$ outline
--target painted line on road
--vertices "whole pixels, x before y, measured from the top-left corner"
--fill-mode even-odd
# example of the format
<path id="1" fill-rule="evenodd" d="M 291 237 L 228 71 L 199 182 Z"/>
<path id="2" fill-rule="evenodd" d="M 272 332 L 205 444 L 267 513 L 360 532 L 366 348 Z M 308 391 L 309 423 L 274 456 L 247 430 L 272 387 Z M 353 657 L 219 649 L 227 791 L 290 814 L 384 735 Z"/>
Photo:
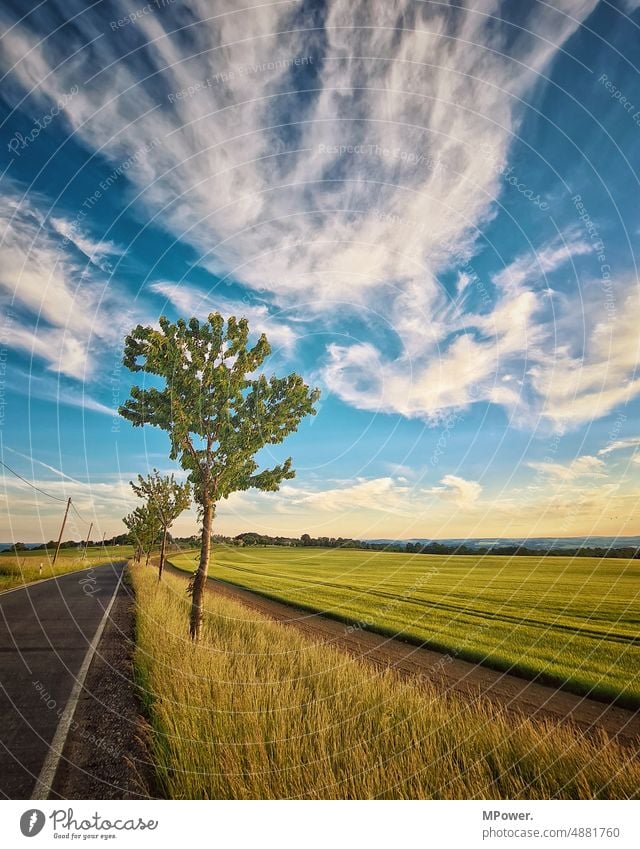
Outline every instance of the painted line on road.
<path id="1" fill-rule="evenodd" d="M 31 796 L 31 800 L 44 800 L 48 799 L 76 709 L 90 665 L 102 636 L 105 626 L 121 584 L 124 572 L 123 568 L 112 596 L 89 647 L 77 676 L 72 690 L 59 722 L 57 729 L 39 775 L 33 792 Z"/>

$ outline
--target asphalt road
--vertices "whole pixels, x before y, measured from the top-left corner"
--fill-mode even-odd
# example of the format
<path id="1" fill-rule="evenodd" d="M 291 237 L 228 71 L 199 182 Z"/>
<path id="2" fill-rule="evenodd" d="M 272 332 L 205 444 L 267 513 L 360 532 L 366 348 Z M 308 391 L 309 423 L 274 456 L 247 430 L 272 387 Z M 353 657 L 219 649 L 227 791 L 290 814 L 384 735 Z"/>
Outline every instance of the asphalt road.
<path id="1" fill-rule="evenodd" d="M 93 567 L 0 595 L 0 798 L 30 799 L 83 661 L 116 589 L 124 564 L 118 563 Z"/>

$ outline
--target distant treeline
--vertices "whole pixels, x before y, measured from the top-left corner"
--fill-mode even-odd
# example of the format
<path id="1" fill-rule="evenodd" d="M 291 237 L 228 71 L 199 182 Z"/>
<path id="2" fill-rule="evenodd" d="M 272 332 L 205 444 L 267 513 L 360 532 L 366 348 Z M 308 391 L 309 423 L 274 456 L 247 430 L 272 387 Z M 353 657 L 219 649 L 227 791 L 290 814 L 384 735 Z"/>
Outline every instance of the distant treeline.
<path id="1" fill-rule="evenodd" d="M 631 559 L 640 559 L 640 547 L 626 547 L 622 548 L 606 547 L 538 548 L 530 548 L 523 545 L 498 545 L 479 548 L 466 546 L 462 544 L 449 546 L 435 542 L 430 544 L 412 543 L 406 543 L 402 549 L 408 553 L 449 555 L 454 554 L 472 555 L 485 554 L 513 556 L 556 556 L 605 557 Z"/>
<path id="2" fill-rule="evenodd" d="M 214 543 L 237 546 L 265 546 L 335 548 L 437 555 L 481 555 L 486 554 L 506 556 L 554 556 L 605 557 L 631 559 L 640 559 L 640 547 L 629 546 L 620 548 L 609 547 L 531 548 L 521 545 L 493 545 L 480 548 L 461 544 L 448 545 L 436 542 L 425 543 L 413 542 L 370 542 L 340 537 L 312 537 L 308 534 L 303 534 L 299 537 L 272 536 L 249 532 L 234 536 L 214 535 L 212 539 Z M 20 542 L 0 553 L 46 550 L 55 550 L 56 542 L 52 540 L 39 546 L 29 546 Z M 119 546 L 133 543 L 129 534 L 121 534 L 102 541 L 89 542 L 88 547 L 105 546 Z M 192 548 L 200 546 L 200 537 L 196 535 L 185 537 L 173 537 L 169 536 L 170 543 L 175 546 Z M 61 543 L 61 548 L 81 548 L 88 544 L 84 541 L 69 540 Z"/>
<path id="3" fill-rule="evenodd" d="M 471 555 L 488 554 L 510 556 L 566 556 L 630 558 L 640 559 L 640 547 L 627 546 L 623 548 L 603 547 L 542 548 L 530 548 L 523 545 L 496 545 L 479 548 L 462 544 L 448 545 L 436 542 L 425 543 L 411 542 L 370 542 L 345 538 L 322 537 L 314 538 L 304 533 L 300 538 L 279 536 L 270 536 L 249 532 L 240 534 L 234 537 L 218 536 L 213 537 L 214 541 L 227 545 L 338 548 L 422 554 L 450 555 L 454 554 Z M 199 544 L 198 538 L 192 538 L 195 545 Z"/>
<path id="4" fill-rule="evenodd" d="M 121 534 L 105 540 L 93 541 L 79 540 L 81 541 L 70 540 L 62 541 L 59 549 L 82 548 L 88 545 L 88 548 L 106 546 L 120 546 L 130 544 L 130 538 L 128 534 Z M 0 552 L 1 553 L 23 552 L 34 551 L 55 551 L 57 543 L 54 539 L 39 545 L 29 545 L 21 542 L 17 542 L 13 545 Z"/>

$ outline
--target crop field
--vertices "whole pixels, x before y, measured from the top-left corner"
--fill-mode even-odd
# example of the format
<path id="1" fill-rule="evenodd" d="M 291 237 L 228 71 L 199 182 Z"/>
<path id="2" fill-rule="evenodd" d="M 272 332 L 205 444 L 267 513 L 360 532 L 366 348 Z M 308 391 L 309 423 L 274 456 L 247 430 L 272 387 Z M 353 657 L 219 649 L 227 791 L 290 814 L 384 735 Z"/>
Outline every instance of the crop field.
<path id="1" fill-rule="evenodd" d="M 640 705 L 640 561 L 596 558 L 415 555 L 368 551 L 302 548 L 215 547 L 210 576 L 259 593 L 337 618 L 354 627 L 362 627 L 432 647 L 452 655 L 565 688 L 572 691 L 634 707 Z M 193 571 L 199 553 L 187 552 L 170 557 L 172 564 L 186 571 Z"/>
<path id="2" fill-rule="evenodd" d="M 132 546 L 96 546 L 87 550 L 87 556 L 83 557 L 82 549 L 72 548 L 61 549 L 54 568 L 51 564 L 54 552 L 42 550 L 0 553 L 0 591 L 36 581 L 114 561 L 126 560 L 132 556 Z"/>
<path id="3" fill-rule="evenodd" d="M 136 672 L 150 725 L 149 739 L 160 794 L 168 798 L 207 799 L 282 799 L 459 798 L 508 799 L 563 798 L 636 798 L 640 784 L 640 769 L 634 749 L 622 747 L 604 734 L 587 737 L 569 725 L 559 726 L 504 712 L 488 702 L 443 694 L 397 677 L 393 672 L 377 670 L 332 647 L 315 645 L 314 640 L 254 612 L 248 621 L 245 607 L 216 593 L 213 585 L 208 589 L 201 644 L 192 644 L 187 634 L 188 608 L 184 579 L 168 571 L 159 585 L 155 570 L 132 565 L 131 574 L 136 594 Z"/>

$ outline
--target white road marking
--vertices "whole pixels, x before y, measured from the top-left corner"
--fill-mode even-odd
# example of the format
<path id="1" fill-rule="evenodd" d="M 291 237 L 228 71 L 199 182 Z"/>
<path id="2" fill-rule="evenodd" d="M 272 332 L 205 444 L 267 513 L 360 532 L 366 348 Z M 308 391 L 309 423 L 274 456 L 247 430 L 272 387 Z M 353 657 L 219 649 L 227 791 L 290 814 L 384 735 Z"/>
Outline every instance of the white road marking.
<path id="1" fill-rule="evenodd" d="M 121 572 L 114 592 L 88 649 L 75 681 L 75 683 L 61 717 L 55 734 L 39 775 L 31 799 L 46 800 L 49 795 L 62 754 L 84 683 L 92 660 L 100 640 L 120 586 L 124 572 L 124 568 Z"/>

